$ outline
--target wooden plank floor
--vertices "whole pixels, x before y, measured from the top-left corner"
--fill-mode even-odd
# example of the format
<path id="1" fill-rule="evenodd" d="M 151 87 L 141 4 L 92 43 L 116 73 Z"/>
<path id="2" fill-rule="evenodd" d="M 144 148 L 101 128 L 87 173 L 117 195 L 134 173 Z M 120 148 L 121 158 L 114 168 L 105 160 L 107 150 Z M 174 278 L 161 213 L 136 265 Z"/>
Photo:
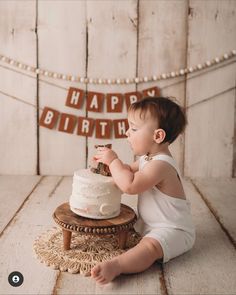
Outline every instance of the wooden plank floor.
<path id="1" fill-rule="evenodd" d="M 175 259 L 162 266 L 155 264 L 149 269 L 141 274 L 123 275 L 116 279 L 111 283 L 102 287 L 98 285 L 89 277 L 84 277 L 78 274 L 71 274 L 52 269 L 42 264 L 35 258 L 32 246 L 36 237 L 47 230 L 55 226 L 52 216 L 54 209 L 60 204 L 68 200 L 71 192 L 72 177 L 48 176 L 0 176 L 0 294 L 165 294 L 236 294 L 236 253 L 235 248 L 236 234 L 236 179 L 204 180 L 185 181 L 186 192 L 191 203 L 194 220 L 197 230 L 197 237 L 195 246 L 190 252 Z M 13 287 L 8 284 L 8 275 L 13 271 L 20 271 L 24 276 L 24 283 L 19 287 Z M 124 196 L 122 202 L 135 208 L 137 199 L 133 196 Z"/>

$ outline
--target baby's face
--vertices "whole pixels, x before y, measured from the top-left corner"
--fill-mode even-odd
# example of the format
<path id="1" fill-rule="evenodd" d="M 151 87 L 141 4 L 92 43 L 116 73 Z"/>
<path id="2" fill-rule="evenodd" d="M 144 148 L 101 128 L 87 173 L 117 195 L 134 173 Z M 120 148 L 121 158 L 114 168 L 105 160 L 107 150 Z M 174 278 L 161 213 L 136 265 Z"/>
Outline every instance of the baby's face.
<path id="1" fill-rule="evenodd" d="M 156 120 L 151 116 L 152 115 L 147 113 L 144 118 L 140 116 L 140 111 L 133 111 L 128 113 L 128 118 L 129 128 L 126 133 L 128 142 L 130 143 L 131 147 L 132 148 L 135 155 L 143 155 L 149 152 L 154 142 L 154 132 L 157 128 L 158 130 L 158 125 L 157 120 Z"/>

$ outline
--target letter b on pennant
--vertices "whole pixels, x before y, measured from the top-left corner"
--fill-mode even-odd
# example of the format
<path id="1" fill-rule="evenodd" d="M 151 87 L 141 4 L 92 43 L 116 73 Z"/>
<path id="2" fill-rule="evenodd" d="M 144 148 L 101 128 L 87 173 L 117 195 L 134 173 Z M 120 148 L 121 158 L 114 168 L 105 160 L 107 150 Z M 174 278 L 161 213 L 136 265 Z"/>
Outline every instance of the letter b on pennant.
<path id="1" fill-rule="evenodd" d="M 39 125 L 50 129 L 53 129 L 57 121 L 59 114 L 59 112 L 53 109 L 46 107 L 45 107 L 41 116 L 39 123 Z"/>

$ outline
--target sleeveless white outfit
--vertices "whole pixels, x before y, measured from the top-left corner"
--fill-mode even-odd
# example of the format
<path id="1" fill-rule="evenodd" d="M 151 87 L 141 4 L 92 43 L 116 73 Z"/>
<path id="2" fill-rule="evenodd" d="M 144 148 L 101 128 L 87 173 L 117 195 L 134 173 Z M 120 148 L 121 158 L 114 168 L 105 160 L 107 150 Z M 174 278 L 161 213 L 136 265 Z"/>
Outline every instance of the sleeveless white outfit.
<path id="1" fill-rule="evenodd" d="M 144 237 L 150 237 L 156 239 L 162 247 L 164 255 L 163 262 L 167 262 L 171 259 L 184 253 L 192 248 L 195 240 L 195 229 L 192 220 L 189 201 L 182 199 L 169 196 L 163 193 L 155 186 L 154 187 L 142 193 L 138 197 L 138 220 L 134 228 Z M 153 160 L 159 160 L 167 162 L 173 167 L 174 167 L 178 174 L 181 180 L 181 177 L 176 164 L 173 158 L 167 155 L 157 155 L 151 158 Z M 146 156 L 141 156 L 139 163 L 139 170 L 142 170 L 145 165 L 149 161 L 145 160 Z"/>

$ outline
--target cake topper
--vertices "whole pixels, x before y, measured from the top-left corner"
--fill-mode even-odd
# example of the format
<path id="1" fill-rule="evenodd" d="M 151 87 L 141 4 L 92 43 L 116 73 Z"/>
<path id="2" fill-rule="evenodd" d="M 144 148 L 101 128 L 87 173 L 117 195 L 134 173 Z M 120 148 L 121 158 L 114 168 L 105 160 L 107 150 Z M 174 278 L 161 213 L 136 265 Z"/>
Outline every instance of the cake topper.
<path id="1" fill-rule="evenodd" d="M 103 175 L 104 176 L 111 176 L 111 172 L 110 171 L 109 166 L 103 163 L 99 162 L 97 168 L 92 167 L 90 170 L 94 173 Z M 110 149 L 111 149 L 112 145 L 113 144 L 107 144 L 105 145 L 95 145 L 95 148 L 102 147 L 106 147 Z"/>

